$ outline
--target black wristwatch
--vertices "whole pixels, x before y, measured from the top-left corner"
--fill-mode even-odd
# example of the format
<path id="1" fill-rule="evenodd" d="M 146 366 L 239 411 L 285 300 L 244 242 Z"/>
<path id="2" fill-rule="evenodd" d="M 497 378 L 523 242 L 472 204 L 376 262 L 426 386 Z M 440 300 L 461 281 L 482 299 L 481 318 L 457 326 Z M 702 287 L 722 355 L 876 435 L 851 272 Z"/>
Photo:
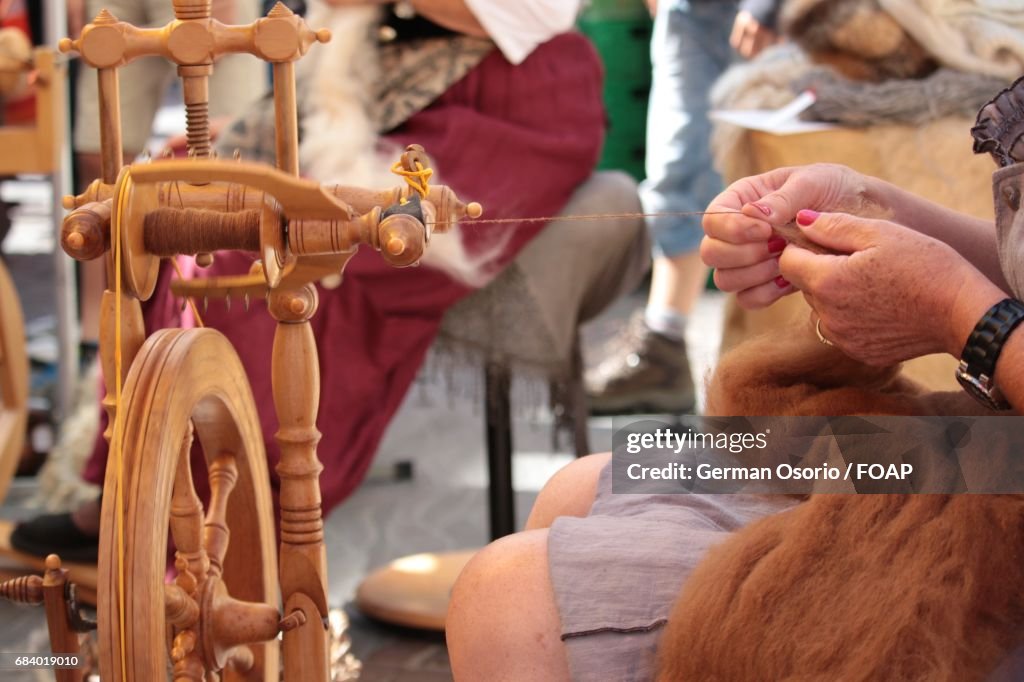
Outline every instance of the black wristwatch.
<path id="1" fill-rule="evenodd" d="M 994 305 L 982 317 L 970 335 L 964 347 L 956 374 L 956 378 L 964 389 L 983 404 L 994 410 L 1006 410 L 1011 408 L 995 385 L 994 376 L 996 364 L 1006 340 L 1014 329 L 1024 321 L 1024 303 L 1014 299 L 1007 298 Z"/>

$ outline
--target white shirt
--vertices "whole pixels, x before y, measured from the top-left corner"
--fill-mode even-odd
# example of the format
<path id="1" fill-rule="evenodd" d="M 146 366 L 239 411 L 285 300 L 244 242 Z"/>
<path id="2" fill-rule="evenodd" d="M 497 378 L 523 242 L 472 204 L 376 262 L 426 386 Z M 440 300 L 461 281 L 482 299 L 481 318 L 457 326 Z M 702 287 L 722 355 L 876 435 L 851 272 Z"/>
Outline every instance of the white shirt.
<path id="1" fill-rule="evenodd" d="M 463 0 L 510 63 L 519 65 L 538 46 L 559 34 L 569 31 L 574 25 L 583 0 Z"/>

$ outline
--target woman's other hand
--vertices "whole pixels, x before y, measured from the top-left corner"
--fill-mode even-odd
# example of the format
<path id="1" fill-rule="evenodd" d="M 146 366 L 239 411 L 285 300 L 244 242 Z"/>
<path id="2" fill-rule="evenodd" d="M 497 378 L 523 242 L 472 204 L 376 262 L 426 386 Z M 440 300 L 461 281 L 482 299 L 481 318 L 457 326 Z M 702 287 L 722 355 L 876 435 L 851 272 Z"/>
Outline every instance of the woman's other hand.
<path id="1" fill-rule="evenodd" d="M 945 352 L 958 356 L 979 313 L 1003 297 L 998 288 L 947 244 L 890 221 L 867 219 L 847 214 L 800 211 L 796 223 L 810 240 L 844 255 L 820 255 L 792 245 L 785 248 L 780 260 L 781 274 L 801 291 L 820 322 L 820 333 L 849 356 L 871 365 L 889 365 L 930 353 Z"/>
<path id="2" fill-rule="evenodd" d="M 785 241 L 772 236 L 772 226 L 791 223 L 800 209 L 824 211 L 860 203 L 866 194 L 868 179 L 846 167 L 832 164 L 816 164 L 811 166 L 782 168 L 734 182 L 709 205 L 703 223 L 706 235 L 701 244 L 701 256 L 706 264 L 715 269 L 714 281 L 721 290 L 736 293 L 738 303 L 745 308 L 758 308 L 767 306 L 795 289 L 781 276 L 777 259 L 785 247 Z"/>

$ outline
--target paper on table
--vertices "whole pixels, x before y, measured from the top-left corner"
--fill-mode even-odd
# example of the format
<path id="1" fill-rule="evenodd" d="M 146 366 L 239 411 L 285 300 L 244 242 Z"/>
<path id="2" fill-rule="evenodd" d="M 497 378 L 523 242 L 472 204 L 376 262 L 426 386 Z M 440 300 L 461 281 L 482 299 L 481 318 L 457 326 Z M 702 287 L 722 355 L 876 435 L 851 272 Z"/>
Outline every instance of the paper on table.
<path id="1" fill-rule="evenodd" d="M 813 92 L 805 91 L 784 107 L 774 110 L 757 109 L 745 110 L 716 110 L 709 113 L 711 120 L 724 122 L 744 128 L 782 135 L 788 135 L 835 129 L 837 125 L 829 123 L 799 120 L 798 116 L 816 101 Z"/>

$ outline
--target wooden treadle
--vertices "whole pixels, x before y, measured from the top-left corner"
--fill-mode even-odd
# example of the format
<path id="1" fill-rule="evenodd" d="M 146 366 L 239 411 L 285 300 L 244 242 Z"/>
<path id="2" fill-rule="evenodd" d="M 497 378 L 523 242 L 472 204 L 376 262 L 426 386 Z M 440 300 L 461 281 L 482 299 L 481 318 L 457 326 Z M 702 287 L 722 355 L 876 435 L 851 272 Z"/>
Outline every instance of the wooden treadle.
<path id="1" fill-rule="evenodd" d="M 356 603 L 361 611 L 378 620 L 410 628 L 443 631 L 452 586 L 462 569 L 477 551 L 475 550 L 434 553 L 426 553 L 398 559 L 375 571 L 357 588 Z"/>

